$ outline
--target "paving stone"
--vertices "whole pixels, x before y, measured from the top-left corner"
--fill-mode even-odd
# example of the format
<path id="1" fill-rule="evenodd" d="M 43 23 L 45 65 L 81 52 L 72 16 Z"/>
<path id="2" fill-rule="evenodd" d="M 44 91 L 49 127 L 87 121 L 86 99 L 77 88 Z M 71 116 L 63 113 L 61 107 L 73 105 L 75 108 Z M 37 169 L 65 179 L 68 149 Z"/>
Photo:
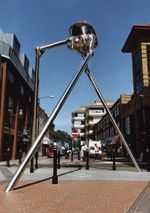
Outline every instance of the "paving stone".
<path id="1" fill-rule="evenodd" d="M 92 213 L 90 212 L 98 213 L 102 212 L 107 213 L 122 213 L 126 212 L 134 201 L 138 196 L 143 189 L 147 184 L 147 182 L 140 181 L 136 182 L 126 181 L 114 181 L 92 180 L 66 180 L 62 180 L 57 184 L 51 184 L 50 180 L 44 182 L 28 185 L 28 184 L 32 182 L 26 181 L 21 181 L 17 187 L 17 189 L 7 193 L 3 192 L 5 185 L 3 184 L 0 188 L 0 199 L 1 201 L 0 212 L 3 213 L 9 212 L 14 213 L 27 213 L 25 212 L 34 213 L 46 213 L 50 212 L 55 213 Z"/>

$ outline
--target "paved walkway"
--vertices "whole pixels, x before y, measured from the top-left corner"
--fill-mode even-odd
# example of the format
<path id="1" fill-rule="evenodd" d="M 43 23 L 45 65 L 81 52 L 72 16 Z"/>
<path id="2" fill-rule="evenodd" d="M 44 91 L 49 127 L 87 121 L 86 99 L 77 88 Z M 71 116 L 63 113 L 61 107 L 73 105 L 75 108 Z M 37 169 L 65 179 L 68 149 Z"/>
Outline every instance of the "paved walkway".
<path id="1" fill-rule="evenodd" d="M 41 158 L 40 160 L 39 169 L 35 170 L 35 172 L 31 174 L 27 168 L 17 185 L 15 190 L 8 193 L 3 192 L 6 186 L 6 182 L 10 180 L 18 165 L 18 161 L 11 161 L 11 167 L 7 168 L 5 166 L 5 162 L 0 162 L 0 198 L 1 202 L 0 209 L 0 213 L 5 213 L 9 212 L 14 213 L 20 213 L 25 212 L 32 213 L 45 213 L 49 212 L 64 213 L 91 213 L 92 211 L 95 213 L 122 213 L 126 212 L 131 213 L 133 212 L 150 213 L 150 188 L 149 184 L 150 176 L 150 172 L 137 172 L 129 166 L 127 170 L 125 170 L 126 166 L 119 167 L 117 171 L 112 171 L 111 166 L 104 168 L 104 166 L 100 168 L 98 163 L 93 164 L 93 167 L 88 170 L 81 166 L 79 162 L 76 162 L 78 166 L 70 167 L 70 160 L 62 160 L 63 167 L 58 170 L 58 184 L 52 184 L 52 178 L 53 172 L 51 159 Z"/>

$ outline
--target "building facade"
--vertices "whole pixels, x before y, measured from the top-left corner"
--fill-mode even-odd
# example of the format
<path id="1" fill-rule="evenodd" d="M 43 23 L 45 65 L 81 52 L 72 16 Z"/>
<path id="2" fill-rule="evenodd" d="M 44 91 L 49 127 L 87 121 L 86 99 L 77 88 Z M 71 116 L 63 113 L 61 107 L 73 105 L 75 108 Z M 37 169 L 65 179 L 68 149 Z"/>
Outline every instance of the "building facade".
<path id="1" fill-rule="evenodd" d="M 53 133 L 55 129 L 55 125 L 53 123 L 49 128 L 44 137 L 41 143 L 39 150 L 42 154 L 43 155 L 41 156 L 46 155 L 46 151 L 48 146 L 49 146 L 50 142 L 50 139 L 52 139 Z M 38 110 L 37 123 L 38 127 L 37 128 L 37 135 L 41 132 L 46 123 L 48 119 L 48 116 L 46 112 L 39 106 Z"/>
<path id="2" fill-rule="evenodd" d="M 108 114 L 105 114 L 99 122 L 95 125 L 93 129 L 94 129 L 93 135 L 95 140 L 100 140 L 104 142 L 105 143 L 112 141 L 117 134 L 118 134 L 112 123 Z M 117 124 L 123 134 L 125 133 L 124 130 L 125 129 L 124 124 L 124 118 L 125 108 L 127 104 L 131 99 L 131 95 L 124 95 L 126 94 L 120 96 L 120 97 L 113 105 L 110 109 L 111 113 Z M 123 147 L 121 142 L 121 149 L 123 153 Z"/>
<path id="3" fill-rule="evenodd" d="M 149 141 L 150 135 L 150 25 L 134 25 L 123 47 L 122 51 L 126 53 L 131 53 L 132 57 L 133 79 L 133 86 L 134 90 L 132 95 L 127 96 L 125 95 L 120 97 L 120 98 L 113 106 L 111 110 L 115 119 L 123 134 L 135 157 L 139 158 L 140 154 L 145 152 L 147 148 L 150 149 L 150 139 Z M 94 127 L 95 136 L 104 140 L 108 137 L 117 134 L 110 121 L 108 116 L 104 116 L 104 118 Z M 117 117 L 115 115 L 115 109 L 118 104 L 119 109 Z"/>
<path id="4" fill-rule="evenodd" d="M 22 144 L 23 138 L 23 134 L 25 131 L 30 134 L 32 130 L 33 102 L 34 90 L 34 73 L 33 69 L 29 65 L 29 61 L 26 55 L 20 53 L 20 48 L 21 46 L 15 34 L 13 33 L 11 34 L 5 33 L 0 29 L 0 160 L 6 160 L 7 157 L 14 159 L 18 157 L 18 152 Z"/>
<path id="5" fill-rule="evenodd" d="M 99 122 L 102 117 L 106 112 L 102 104 L 99 100 L 97 100 L 92 104 L 88 106 L 82 106 L 78 109 L 73 112 L 72 113 L 72 130 L 76 129 L 79 135 L 78 140 L 79 140 L 81 144 L 86 143 L 88 143 L 89 140 L 93 138 L 93 128 L 96 123 Z M 110 107 L 113 105 L 113 101 L 109 100 L 106 100 L 108 106 Z"/>

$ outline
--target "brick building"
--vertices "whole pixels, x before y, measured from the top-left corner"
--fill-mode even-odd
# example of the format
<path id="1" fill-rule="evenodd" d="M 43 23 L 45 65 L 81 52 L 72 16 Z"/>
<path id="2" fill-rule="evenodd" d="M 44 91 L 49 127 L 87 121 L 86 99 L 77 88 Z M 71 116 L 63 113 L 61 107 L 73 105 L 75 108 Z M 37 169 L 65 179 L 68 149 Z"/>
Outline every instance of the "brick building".
<path id="1" fill-rule="evenodd" d="M 26 130 L 31 133 L 32 119 L 33 106 L 34 86 L 34 73 L 33 69 L 29 65 L 29 61 L 26 55 L 20 53 L 20 44 L 15 34 L 13 33 L 11 34 L 5 33 L 0 29 L 0 160 L 6 160 L 9 153 L 11 159 L 12 158 L 15 159 L 18 155 L 18 150 L 22 143 L 23 137 L 23 132 Z"/>
<path id="2" fill-rule="evenodd" d="M 150 25 L 134 25 L 123 47 L 122 51 L 128 53 L 132 54 L 133 81 L 133 86 L 134 90 L 132 95 L 127 96 L 125 95 L 120 97 L 117 102 L 113 105 L 111 110 L 117 123 L 131 148 L 132 151 L 137 158 L 139 157 L 141 152 L 145 152 L 146 148 L 150 148 L 150 139 L 149 141 L 150 135 Z M 116 134 L 116 132 L 112 126 L 112 125 L 107 115 L 94 127 L 95 136 L 100 138 L 104 140 Z M 118 105 L 118 114 L 115 114 L 115 109 L 117 110 Z M 123 99 L 126 99 L 126 101 L 122 102 Z"/>

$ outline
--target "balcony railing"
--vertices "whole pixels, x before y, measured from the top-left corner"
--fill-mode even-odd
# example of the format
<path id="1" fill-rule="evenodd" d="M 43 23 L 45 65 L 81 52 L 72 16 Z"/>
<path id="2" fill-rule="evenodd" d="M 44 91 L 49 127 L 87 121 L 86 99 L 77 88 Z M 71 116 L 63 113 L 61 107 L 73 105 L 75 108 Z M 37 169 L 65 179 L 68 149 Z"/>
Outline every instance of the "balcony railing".
<path id="1" fill-rule="evenodd" d="M 77 116 L 76 117 L 72 117 L 72 120 L 84 121 L 85 119 L 85 117 L 81 117 Z"/>
<path id="2" fill-rule="evenodd" d="M 79 132 L 80 137 L 85 136 L 85 133 L 80 132 L 80 134 Z"/>
<path id="3" fill-rule="evenodd" d="M 76 129 L 80 128 L 79 129 L 85 128 L 85 125 L 81 124 L 75 124 L 74 123 L 73 128 L 78 128 Z"/>
<path id="4" fill-rule="evenodd" d="M 90 112 L 89 115 L 89 116 L 94 117 L 100 117 L 104 115 L 106 113 L 102 112 L 96 112 L 98 113 L 94 112 Z"/>
<path id="5" fill-rule="evenodd" d="M 94 125 L 99 121 L 97 120 L 93 121 L 89 121 L 89 125 Z"/>

